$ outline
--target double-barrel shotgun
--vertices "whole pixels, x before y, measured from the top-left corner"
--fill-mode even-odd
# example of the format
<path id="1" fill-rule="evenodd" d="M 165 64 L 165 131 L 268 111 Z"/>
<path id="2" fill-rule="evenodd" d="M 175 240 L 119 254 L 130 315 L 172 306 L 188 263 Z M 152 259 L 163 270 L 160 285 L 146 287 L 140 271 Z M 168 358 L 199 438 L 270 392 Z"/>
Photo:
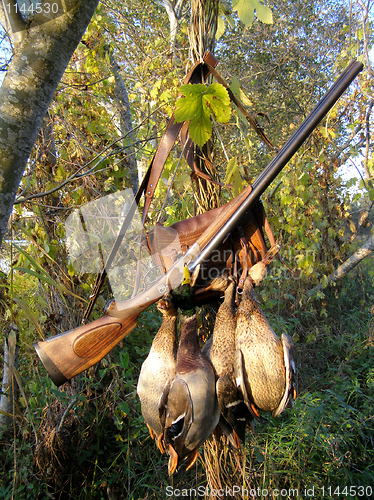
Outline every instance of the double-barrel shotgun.
<path id="1" fill-rule="evenodd" d="M 163 296 L 166 292 L 180 284 L 183 277 L 185 263 L 191 272 L 208 260 L 211 255 L 237 226 L 254 204 L 328 112 L 363 68 L 360 62 L 353 60 L 308 116 L 274 157 L 252 185 L 248 187 L 228 204 L 231 209 L 222 211 L 218 217 L 203 232 L 183 256 L 178 259 L 151 287 L 129 300 L 118 302 L 113 301 L 106 311 L 104 316 L 87 324 L 35 343 L 34 347 L 54 383 L 60 385 L 97 363 L 128 334 L 135 328 L 140 313 Z"/>

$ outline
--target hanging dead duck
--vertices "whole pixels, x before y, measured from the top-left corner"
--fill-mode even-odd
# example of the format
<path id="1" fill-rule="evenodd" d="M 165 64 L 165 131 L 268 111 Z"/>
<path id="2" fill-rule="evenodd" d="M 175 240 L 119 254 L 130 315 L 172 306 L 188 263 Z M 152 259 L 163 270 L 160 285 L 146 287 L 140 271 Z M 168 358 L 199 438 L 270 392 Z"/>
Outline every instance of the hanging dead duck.
<path id="1" fill-rule="evenodd" d="M 235 338 L 236 322 L 234 296 L 236 289 L 236 282 L 231 278 L 226 278 L 222 283 L 222 290 L 224 290 L 224 300 L 219 309 L 216 316 L 213 334 L 209 343 L 205 345 L 202 351 L 211 362 L 215 371 L 216 379 L 216 391 L 221 414 L 219 424 L 219 426 L 229 439 L 234 447 L 239 448 L 239 439 L 244 443 L 246 423 L 253 419 L 245 404 L 241 393 L 238 389 L 235 382 L 234 371 Z"/>
<path id="2" fill-rule="evenodd" d="M 218 423 L 219 417 L 219 409 L 215 391 L 215 378 L 213 369 L 211 365 L 201 352 L 197 337 L 195 308 L 189 311 L 184 311 L 185 315 L 181 317 L 180 328 L 180 341 L 177 353 L 176 375 L 170 387 L 162 418 L 164 422 L 164 444 L 170 456 L 169 461 L 169 474 L 172 475 L 182 461 L 187 460 L 187 470 L 195 463 L 198 456 L 199 448 L 210 435 Z M 178 305 L 183 308 L 185 304 L 191 304 L 190 298 L 186 297 L 186 288 L 184 284 L 182 292 L 177 290 L 176 296 L 183 296 L 183 301 Z"/>
<path id="3" fill-rule="evenodd" d="M 292 342 L 288 335 L 282 334 L 282 343 L 270 326 L 256 299 L 253 289 L 254 282 L 258 283 L 264 277 L 263 264 L 260 262 L 251 268 L 249 275 L 245 282 L 242 299 L 237 312 L 236 341 L 236 348 L 234 364 L 236 381 L 243 394 L 244 399 L 248 407 L 256 416 L 260 416 L 259 411 L 271 411 L 274 417 L 280 414 L 288 404 L 292 404 L 295 391 L 293 384 L 293 376 L 295 369 Z"/>
<path id="4" fill-rule="evenodd" d="M 162 454 L 165 452 L 162 443 L 163 432 L 164 430 L 160 418 L 160 407 L 163 398 L 167 396 L 171 384 L 175 376 L 176 370 L 177 336 L 177 323 L 178 311 L 173 302 L 170 292 L 158 302 L 157 307 L 163 316 L 163 322 L 152 343 L 152 346 L 148 356 L 142 366 L 137 386 L 137 390 L 141 403 L 141 411 L 151 436 L 155 441 Z"/>

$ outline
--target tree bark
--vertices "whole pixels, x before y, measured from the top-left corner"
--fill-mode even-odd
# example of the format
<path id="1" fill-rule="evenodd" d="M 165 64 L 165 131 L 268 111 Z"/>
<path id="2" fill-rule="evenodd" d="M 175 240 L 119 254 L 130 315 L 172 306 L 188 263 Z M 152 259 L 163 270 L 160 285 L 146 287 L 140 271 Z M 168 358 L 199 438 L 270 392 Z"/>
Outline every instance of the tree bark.
<path id="1" fill-rule="evenodd" d="M 362 247 L 357 250 L 354 254 L 341 265 L 332 273 L 327 277 L 327 281 L 324 287 L 321 283 L 315 287 L 307 292 L 307 296 L 311 296 L 322 290 L 331 284 L 334 283 L 348 274 L 353 268 L 374 251 L 374 235 L 372 235 L 365 243 Z"/>
<path id="2" fill-rule="evenodd" d="M 172 1 L 170 0 L 163 0 L 163 4 L 168 16 L 170 25 L 170 51 L 173 57 L 175 56 L 175 47 L 176 37 L 178 30 L 178 18 Z"/>
<path id="3" fill-rule="evenodd" d="M 18 332 L 18 328 L 13 323 L 4 328 L 4 361 L 3 368 L 2 391 L 0 399 L 0 434 L 9 431 L 12 422 L 14 417 L 14 407 L 15 387 L 14 368 L 17 368 L 18 360 L 17 340 Z"/>
<path id="4" fill-rule="evenodd" d="M 14 31 L 13 38 L 16 44 L 14 54 L 0 90 L 0 245 L 4 236 L 16 193 L 31 151 L 54 93 L 74 51 L 82 37 L 95 11 L 99 0 L 71 0 L 63 4 L 70 8 L 62 13 L 62 5 L 58 3 L 60 11 L 47 22 L 45 16 L 38 14 L 26 23 L 14 13 L 6 12 L 8 20 Z M 6 7 L 14 2 L 3 2 Z M 3 11 L 1 18 L 5 17 Z"/>

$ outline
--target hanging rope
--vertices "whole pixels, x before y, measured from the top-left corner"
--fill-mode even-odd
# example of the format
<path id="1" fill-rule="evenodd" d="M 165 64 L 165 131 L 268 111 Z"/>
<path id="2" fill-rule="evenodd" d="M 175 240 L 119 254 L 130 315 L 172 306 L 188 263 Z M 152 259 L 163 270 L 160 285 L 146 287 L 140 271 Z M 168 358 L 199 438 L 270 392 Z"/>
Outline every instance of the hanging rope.
<path id="1" fill-rule="evenodd" d="M 191 19 L 189 32 L 190 52 L 191 61 L 194 63 L 202 60 L 204 53 L 208 50 L 213 54 L 215 42 L 215 37 L 217 28 L 219 1 L 217 0 L 191 0 Z"/>
<path id="2" fill-rule="evenodd" d="M 196 170 L 192 172 L 191 176 L 194 193 L 195 207 L 195 212 L 199 214 L 217 207 L 220 205 L 219 201 L 220 193 L 219 176 L 214 161 L 214 142 L 211 140 L 201 148 L 195 147 L 195 160 Z M 206 51 L 210 51 L 213 55 L 217 28 L 219 0 L 191 0 L 191 19 L 189 32 L 190 50 L 190 57 L 192 62 L 195 63 L 201 60 Z"/>

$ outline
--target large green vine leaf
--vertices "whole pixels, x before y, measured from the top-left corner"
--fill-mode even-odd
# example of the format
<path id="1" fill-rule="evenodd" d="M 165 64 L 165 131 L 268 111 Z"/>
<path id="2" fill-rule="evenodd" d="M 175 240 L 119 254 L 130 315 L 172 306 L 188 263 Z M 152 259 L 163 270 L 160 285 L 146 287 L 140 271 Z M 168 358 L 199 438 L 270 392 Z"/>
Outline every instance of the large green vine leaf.
<path id="1" fill-rule="evenodd" d="M 191 138 L 197 145 L 201 147 L 211 138 L 212 126 L 210 118 L 211 114 L 218 123 L 226 123 L 230 120 L 231 112 L 230 99 L 227 91 L 221 84 L 215 83 L 208 86 L 201 84 L 190 84 L 182 85 L 180 90 L 182 97 L 177 101 L 174 116 L 176 122 L 189 121 L 189 133 Z"/>

